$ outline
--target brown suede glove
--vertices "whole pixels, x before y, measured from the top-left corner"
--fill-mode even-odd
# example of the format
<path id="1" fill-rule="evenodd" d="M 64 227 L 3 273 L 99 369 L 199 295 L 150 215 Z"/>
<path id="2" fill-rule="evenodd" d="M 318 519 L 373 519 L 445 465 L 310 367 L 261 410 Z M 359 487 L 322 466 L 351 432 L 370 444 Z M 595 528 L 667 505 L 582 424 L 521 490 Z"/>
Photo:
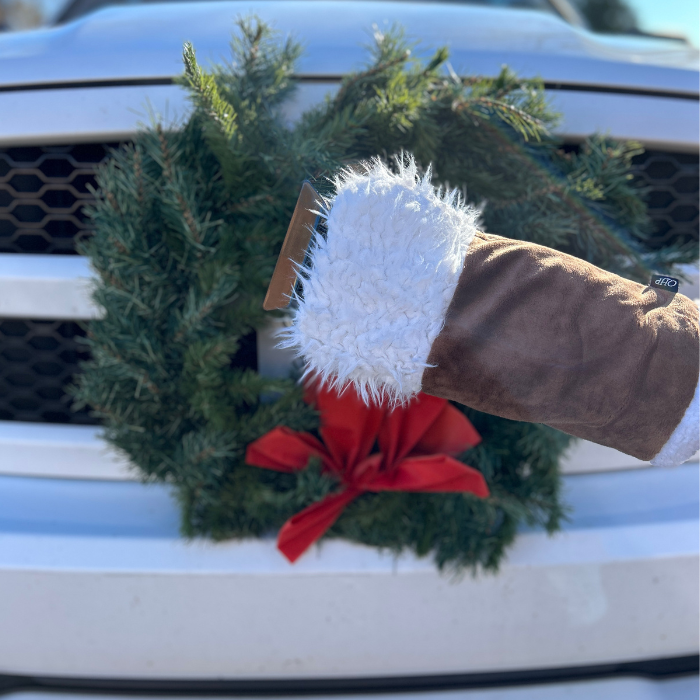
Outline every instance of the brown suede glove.
<path id="1" fill-rule="evenodd" d="M 698 450 L 698 398 L 699 338 L 697 306 L 684 296 L 631 282 L 576 258 L 545 247 L 482 233 L 476 227 L 476 213 L 435 191 L 427 178 L 419 179 L 413 165 L 393 174 L 376 162 L 364 173 L 348 172 L 337 183 L 337 193 L 329 209 L 327 238 L 317 238 L 304 288 L 286 344 L 297 348 L 312 370 L 340 386 L 351 381 L 366 399 L 406 400 L 419 391 L 454 400 L 479 410 L 516 420 L 540 422 L 660 465 L 681 464 Z"/>
<path id="2" fill-rule="evenodd" d="M 515 420 L 541 422 L 578 437 L 609 446 L 643 460 L 651 460 L 662 450 L 692 401 L 698 379 L 698 309 L 687 297 L 631 282 L 578 259 L 541 246 L 477 232 L 474 236 L 442 329 L 432 345 L 421 386 L 425 392 L 454 400 L 479 410 Z"/>

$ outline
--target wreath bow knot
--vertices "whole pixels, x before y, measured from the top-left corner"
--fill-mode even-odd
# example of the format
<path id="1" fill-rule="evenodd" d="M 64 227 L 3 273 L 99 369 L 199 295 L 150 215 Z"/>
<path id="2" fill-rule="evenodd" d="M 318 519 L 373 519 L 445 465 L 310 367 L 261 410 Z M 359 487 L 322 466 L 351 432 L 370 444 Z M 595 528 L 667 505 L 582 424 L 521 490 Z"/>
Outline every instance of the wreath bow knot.
<path id="1" fill-rule="evenodd" d="M 482 473 L 453 457 L 478 444 L 482 439 L 467 418 L 446 400 L 421 393 L 405 406 L 391 409 L 384 405 L 366 406 L 350 386 L 340 394 L 332 389 L 312 385 L 306 391 L 305 400 L 316 405 L 321 419 L 320 440 L 308 433 L 294 431 L 285 427 L 277 427 L 248 446 L 245 461 L 254 466 L 291 473 L 305 469 L 313 456 L 320 460 L 324 471 L 333 474 L 341 484 L 340 490 L 298 512 L 283 524 L 278 536 L 278 548 L 292 563 L 332 526 L 347 505 L 364 492 L 395 491 L 426 492 L 466 492 L 483 498 L 490 494 Z"/>

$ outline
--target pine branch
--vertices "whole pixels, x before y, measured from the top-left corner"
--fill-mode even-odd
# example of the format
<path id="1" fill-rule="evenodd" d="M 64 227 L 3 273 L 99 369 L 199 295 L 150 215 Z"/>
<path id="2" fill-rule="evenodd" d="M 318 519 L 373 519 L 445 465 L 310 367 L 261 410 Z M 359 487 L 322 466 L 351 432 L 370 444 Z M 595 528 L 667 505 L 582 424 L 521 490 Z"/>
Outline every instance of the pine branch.
<path id="1" fill-rule="evenodd" d="M 233 107 L 221 97 L 214 75 L 205 73 L 197 63 L 195 50 L 191 43 L 185 42 L 183 49 L 183 60 L 185 71 L 183 82 L 190 90 L 190 98 L 196 107 L 209 117 L 212 122 L 218 126 L 222 137 L 228 140 L 232 139 L 236 133 L 236 113 Z"/>

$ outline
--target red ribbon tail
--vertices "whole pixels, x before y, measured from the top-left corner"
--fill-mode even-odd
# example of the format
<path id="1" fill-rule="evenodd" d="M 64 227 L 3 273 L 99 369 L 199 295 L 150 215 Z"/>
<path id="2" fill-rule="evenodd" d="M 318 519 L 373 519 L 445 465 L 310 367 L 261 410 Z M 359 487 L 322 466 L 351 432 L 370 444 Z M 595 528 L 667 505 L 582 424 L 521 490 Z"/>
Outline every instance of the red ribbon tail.
<path id="1" fill-rule="evenodd" d="M 330 495 L 321 501 L 313 504 L 296 514 L 286 521 L 280 530 L 277 542 L 278 548 L 287 559 L 293 563 L 332 526 L 347 505 L 359 495 L 360 491 L 351 488 L 340 493 Z"/>

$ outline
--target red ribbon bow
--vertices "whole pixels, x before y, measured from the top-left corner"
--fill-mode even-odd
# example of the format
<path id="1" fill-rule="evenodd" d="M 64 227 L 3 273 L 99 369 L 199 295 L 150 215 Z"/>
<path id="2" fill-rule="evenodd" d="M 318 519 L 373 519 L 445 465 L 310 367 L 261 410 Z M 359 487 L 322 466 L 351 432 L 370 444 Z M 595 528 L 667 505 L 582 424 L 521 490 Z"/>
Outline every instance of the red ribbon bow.
<path id="1" fill-rule="evenodd" d="M 292 563 L 327 531 L 350 502 L 364 491 L 468 492 L 480 497 L 488 497 L 489 490 L 481 473 L 451 457 L 479 443 L 481 438 L 467 418 L 445 400 L 421 393 L 406 406 L 391 410 L 384 406 L 366 406 L 350 386 L 340 395 L 334 390 L 312 386 L 307 389 L 306 402 L 315 403 L 321 414 L 320 441 L 310 434 L 297 432 L 285 427 L 277 427 L 247 447 L 246 462 L 251 465 L 286 472 L 293 472 L 305 469 L 311 457 L 320 458 L 323 469 L 336 475 L 343 486 L 341 490 L 306 508 L 289 519 L 280 529 L 277 545 L 282 552 Z M 376 441 L 380 452 L 370 453 Z"/>

